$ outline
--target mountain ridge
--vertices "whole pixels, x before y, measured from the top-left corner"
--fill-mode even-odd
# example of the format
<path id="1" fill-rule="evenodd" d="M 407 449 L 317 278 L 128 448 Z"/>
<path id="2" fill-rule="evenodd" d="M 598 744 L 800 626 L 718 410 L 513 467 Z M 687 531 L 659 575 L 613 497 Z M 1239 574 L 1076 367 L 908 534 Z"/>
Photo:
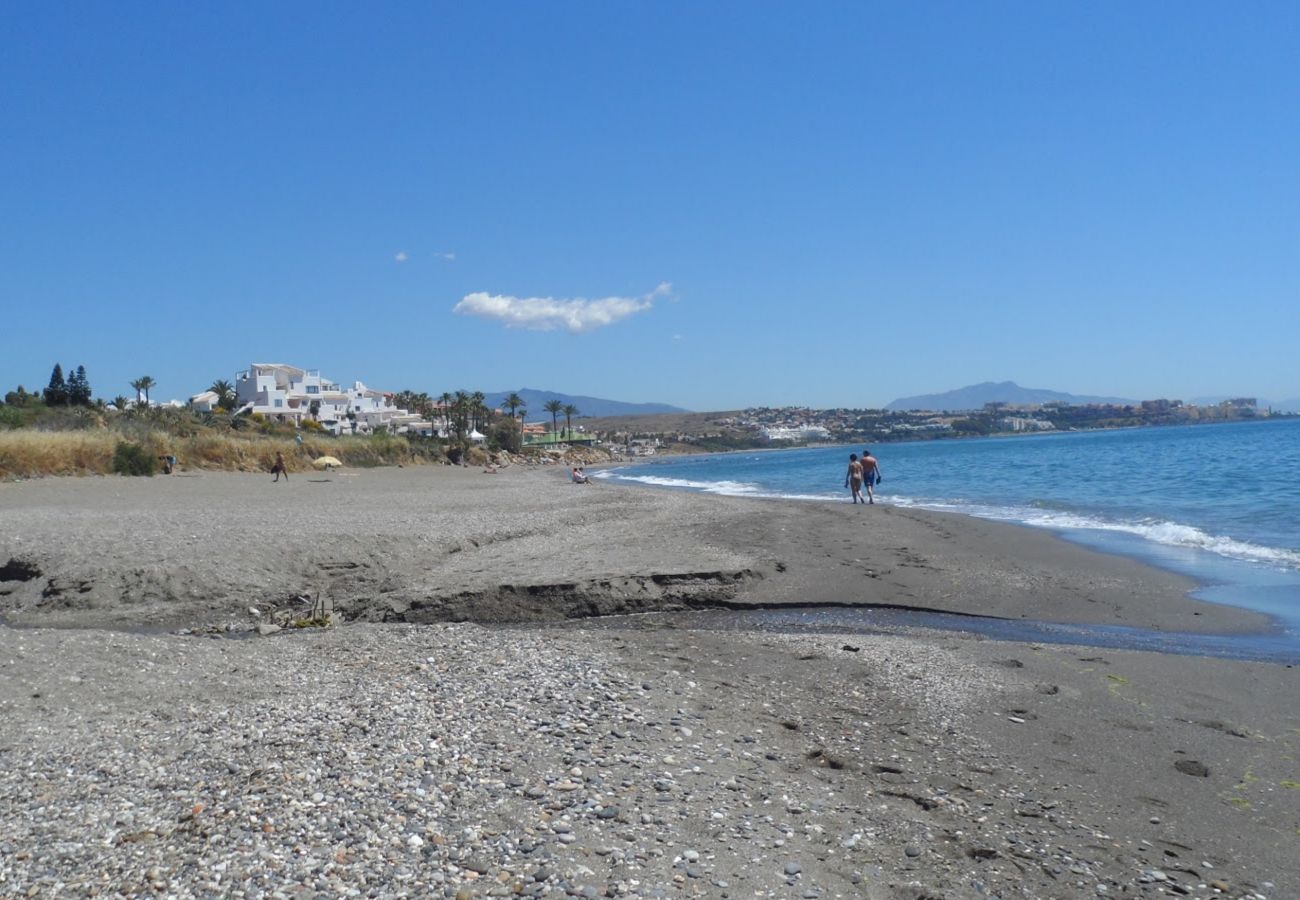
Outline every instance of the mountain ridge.
<path id="1" fill-rule="evenodd" d="M 985 382 L 940 393 L 898 398 L 885 406 L 886 410 L 896 411 L 913 410 L 958 411 L 980 410 L 988 403 L 1000 402 L 1017 405 L 1062 402 L 1072 405 L 1106 403 L 1126 405 L 1135 402 L 1124 398 L 1078 395 L 1054 390 L 1022 387 L 1011 381 L 998 382 Z"/>
<path id="2" fill-rule="evenodd" d="M 539 420 L 545 418 L 544 404 L 552 399 L 577 407 L 579 417 L 604 417 L 658 413 L 682 413 L 690 410 L 662 403 L 637 403 L 599 398 L 583 395 L 572 395 L 563 392 L 524 388 L 513 391 L 485 392 L 485 401 L 488 406 L 495 408 L 502 406 L 505 398 L 511 393 L 518 393 L 524 401 L 529 417 Z"/>

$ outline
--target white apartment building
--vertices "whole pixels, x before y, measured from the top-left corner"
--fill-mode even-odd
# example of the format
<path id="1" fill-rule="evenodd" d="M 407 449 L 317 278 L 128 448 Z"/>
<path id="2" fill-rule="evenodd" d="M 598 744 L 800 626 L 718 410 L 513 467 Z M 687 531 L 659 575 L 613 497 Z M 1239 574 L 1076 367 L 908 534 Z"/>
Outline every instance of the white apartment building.
<path id="1" fill-rule="evenodd" d="M 1002 418 L 998 423 L 1004 428 L 1010 431 L 1016 432 L 1055 430 L 1055 426 L 1052 422 L 1028 417 L 1011 416 Z"/>
<path id="2" fill-rule="evenodd" d="M 762 429 L 762 436 L 769 441 L 790 441 L 794 442 L 811 441 L 822 441 L 830 439 L 830 431 L 823 426 L 802 424 L 793 426 L 770 426 Z"/>
<path id="3" fill-rule="evenodd" d="M 322 377 L 319 371 L 278 363 L 254 363 L 246 370 L 236 375 L 235 386 L 239 413 L 256 413 L 281 422 L 290 422 L 300 426 L 304 420 L 315 420 L 333 434 L 354 433 L 363 434 L 385 429 L 404 431 L 411 425 L 419 423 L 420 417 L 394 405 L 391 394 L 367 388 L 362 382 L 354 382 L 352 389 L 343 389 L 336 383 Z"/>

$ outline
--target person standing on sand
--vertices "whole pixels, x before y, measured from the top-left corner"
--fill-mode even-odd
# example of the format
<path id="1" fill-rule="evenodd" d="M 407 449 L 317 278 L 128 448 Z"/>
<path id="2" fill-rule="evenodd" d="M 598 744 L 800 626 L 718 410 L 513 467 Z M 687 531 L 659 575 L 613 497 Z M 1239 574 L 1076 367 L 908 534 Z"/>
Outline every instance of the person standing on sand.
<path id="1" fill-rule="evenodd" d="M 845 480 L 845 486 L 851 489 L 853 503 L 864 502 L 861 491 L 863 483 L 863 468 L 855 453 L 850 453 L 850 460 Z"/>
<path id="2" fill-rule="evenodd" d="M 272 481 L 277 483 L 282 473 L 287 484 L 288 479 L 288 475 L 285 461 L 281 452 L 277 451 L 275 461 L 273 465 L 272 472 L 276 477 Z"/>
<path id="3" fill-rule="evenodd" d="M 872 455 L 869 448 L 865 448 L 861 462 L 863 470 L 863 477 L 869 502 L 874 504 L 874 493 L 873 486 L 882 481 L 878 460 Z"/>

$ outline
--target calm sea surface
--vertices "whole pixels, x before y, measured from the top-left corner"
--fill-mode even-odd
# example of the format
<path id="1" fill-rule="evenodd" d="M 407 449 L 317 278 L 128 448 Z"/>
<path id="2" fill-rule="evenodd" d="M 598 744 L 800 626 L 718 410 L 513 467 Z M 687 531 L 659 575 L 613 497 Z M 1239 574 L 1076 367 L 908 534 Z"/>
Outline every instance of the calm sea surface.
<path id="1" fill-rule="evenodd" d="M 1196 578 L 1205 585 L 1197 597 L 1267 612 L 1279 621 L 1276 640 L 1300 653 L 1300 419 L 1227 424 L 873 445 L 884 479 L 877 492 L 878 502 L 956 512 L 1044 528 L 1104 551 L 1132 555 Z M 850 503 L 843 481 L 850 451 L 861 453 L 862 445 L 676 458 L 606 470 L 599 477 L 675 489 L 769 498 L 775 501 Z"/>

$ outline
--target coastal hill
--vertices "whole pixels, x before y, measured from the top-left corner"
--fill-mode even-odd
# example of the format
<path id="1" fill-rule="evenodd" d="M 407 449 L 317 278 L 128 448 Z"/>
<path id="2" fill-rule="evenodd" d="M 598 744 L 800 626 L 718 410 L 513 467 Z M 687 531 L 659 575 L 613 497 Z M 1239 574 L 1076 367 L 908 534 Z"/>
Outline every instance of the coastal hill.
<path id="1" fill-rule="evenodd" d="M 684 409 L 662 403 L 635 403 L 604 399 L 580 395 L 571 395 L 561 392 L 522 388 L 515 391 L 524 400 L 530 420 L 540 420 L 547 417 L 543 407 L 549 400 L 558 400 L 563 404 L 575 406 L 583 417 L 629 416 L 662 413 L 686 413 Z M 499 408 L 511 391 L 486 393 L 485 401 L 490 407 Z"/>
<path id="2" fill-rule="evenodd" d="M 1057 402 L 1073 405 L 1100 404 L 1129 405 L 1134 401 L 1120 398 L 1079 395 L 1044 389 L 1024 388 L 1011 381 L 999 382 L 986 382 L 936 394 L 920 395 L 895 399 L 884 408 L 891 411 L 919 410 L 952 411 L 979 410 L 989 403 L 999 402 L 1015 405 L 1042 404 Z"/>

